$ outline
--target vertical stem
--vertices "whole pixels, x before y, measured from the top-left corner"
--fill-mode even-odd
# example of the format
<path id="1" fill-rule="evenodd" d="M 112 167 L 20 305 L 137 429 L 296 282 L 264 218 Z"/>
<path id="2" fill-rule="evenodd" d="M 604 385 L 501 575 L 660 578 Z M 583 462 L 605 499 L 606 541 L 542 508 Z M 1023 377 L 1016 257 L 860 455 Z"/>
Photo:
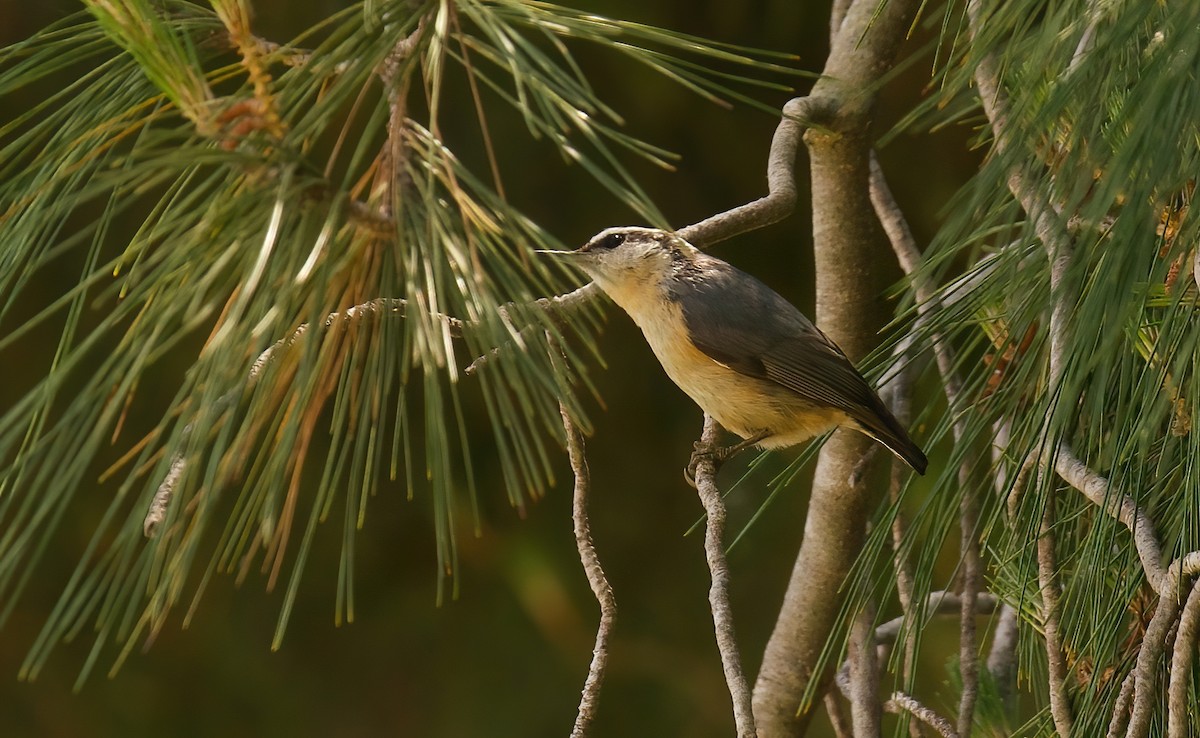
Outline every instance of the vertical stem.
<path id="1" fill-rule="evenodd" d="M 1191 725 L 1195 722 L 1194 706 L 1189 700 L 1189 696 L 1196 653 L 1197 633 L 1200 628 L 1200 583 L 1192 586 L 1181 616 L 1172 655 L 1168 693 L 1168 738 L 1189 738 Z"/>
<path id="2" fill-rule="evenodd" d="M 706 512 L 705 552 L 711 577 L 709 597 L 716 639 L 720 653 L 728 689 L 732 698 L 738 738 L 752 738 L 757 735 L 751 701 L 751 694 L 741 663 L 729 600 L 729 587 L 730 577 L 724 550 L 723 538 L 726 513 L 722 498 L 716 484 L 716 464 L 711 454 L 699 456 L 695 468 L 695 479 L 697 491 Z M 719 427 L 714 419 L 706 414 L 701 443 L 703 448 L 715 450 L 719 441 Z"/>
<path id="3" fill-rule="evenodd" d="M 1043 623 L 1048 665 L 1051 712 L 1057 733 L 1064 738 L 1070 738 L 1073 722 L 1070 707 L 1066 693 L 1066 667 L 1059 630 L 1059 591 L 1057 581 L 1057 567 L 1053 529 L 1054 517 L 1054 492 L 1051 488 L 1047 493 L 1037 546 L 1039 583 L 1043 605 Z"/>
<path id="4" fill-rule="evenodd" d="M 584 451 L 584 441 L 582 435 L 571 419 L 566 407 L 560 403 L 560 413 L 562 417 L 570 463 L 574 473 L 573 514 L 573 528 L 580 559 L 592 590 L 600 606 L 600 616 L 590 668 L 584 685 L 575 723 L 570 734 L 572 738 L 583 738 L 587 735 L 595 715 L 607 665 L 608 646 L 616 615 L 615 597 L 601 565 L 592 540 L 588 512 L 588 497 L 590 485 L 590 475 Z"/>
<path id="5" fill-rule="evenodd" d="M 868 602 L 859 613 L 852 628 L 849 654 L 851 694 L 851 713 L 854 738 L 877 738 L 881 732 L 881 702 L 879 696 L 879 672 L 874 634 L 874 621 L 875 607 Z"/>

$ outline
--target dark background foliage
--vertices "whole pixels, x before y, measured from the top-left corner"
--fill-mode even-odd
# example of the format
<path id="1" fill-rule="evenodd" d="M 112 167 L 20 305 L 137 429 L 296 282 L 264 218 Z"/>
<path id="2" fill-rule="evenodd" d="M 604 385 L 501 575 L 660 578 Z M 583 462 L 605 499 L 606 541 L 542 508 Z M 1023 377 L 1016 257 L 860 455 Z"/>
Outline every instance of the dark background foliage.
<path id="1" fill-rule="evenodd" d="M 146 653 L 132 657 L 112 680 L 104 663 L 77 696 L 71 689 L 91 639 L 60 649 L 36 683 L 17 682 L 17 669 L 86 543 L 111 490 L 100 485 L 82 495 L 0 641 L 0 733 L 13 736 L 268 735 L 561 736 L 569 729 L 590 653 L 596 608 L 579 567 L 570 525 L 570 472 L 562 455 L 558 486 L 521 516 L 506 503 L 484 432 L 474 447 L 483 504 L 478 538 L 462 515 L 457 599 L 436 607 L 435 551 L 427 501 L 406 502 L 400 486 L 379 488 L 357 550 L 355 623 L 333 627 L 338 537 L 334 530 L 319 538 L 282 650 L 268 649 L 281 599 L 253 573 L 239 590 L 227 576 L 211 585 L 188 631 L 169 625 Z M 597 728 L 599 735 L 727 736 L 733 729 L 706 602 L 708 576 L 698 536 L 683 537 L 699 515 L 699 504 L 680 473 L 700 428 L 700 412 L 667 380 L 631 321 L 610 306 L 601 346 L 607 365 L 592 372 L 605 405 L 595 409 L 589 456 L 593 477 L 593 533 L 619 601 L 618 626 Z M 578 59 L 600 94 L 626 116 L 628 131 L 683 155 L 675 173 L 631 162 L 643 185 L 672 223 L 679 227 L 763 193 L 765 157 L 776 118 L 744 107 L 728 112 L 597 48 L 576 47 Z M 828 8 L 822 3 L 781 0 L 731 3 L 673 0 L 651 3 L 611 0 L 586 4 L 586 9 L 733 43 L 796 52 L 802 69 L 819 69 L 827 50 Z M 528 140 L 517 117 L 491 114 L 509 197 L 565 243 L 579 243 L 604 226 L 627 224 L 633 217 L 580 171 L 562 167 L 545 147 Z M 807 492 L 799 482 L 773 506 L 731 557 L 737 625 L 750 674 L 769 632 L 801 534 Z M 922 244 L 934 233 L 942 206 L 979 163 L 967 144 L 972 131 L 962 126 L 931 135 L 902 134 L 880 152 L 894 188 Z M 801 211 L 778 226 L 719 245 L 716 253 L 760 277 L 804 308 L 812 303 L 806 168 L 800 161 Z M 256 33 L 284 41 L 342 6 L 338 2 L 257 0 Z M 58 337 L 48 328 L 18 346 L 21 359 L 0 367 L 0 408 L 10 406 L 43 372 Z M 18 40 L 80 6 L 70 2 L 22 3 L 0 0 L 0 44 Z M 877 119 L 881 134 L 921 97 L 932 61 L 926 52 L 886 88 Z M 63 292 L 80 267 L 66 258 L 27 292 L 13 322 Z M 156 370 L 158 383 L 141 391 L 148 412 L 169 399 L 201 335 Z M 456 104 L 462 115 L 445 115 L 446 135 L 467 162 L 484 162 L 474 144 L 474 117 L 465 96 Z M 729 498 L 732 529 L 747 520 L 765 498 L 760 485 L 750 484 Z M 0 102 L 0 121 L 37 100 L 42 90 L 28 89 Z M 949 646 L 925 649 L 929 674 L 941 675 Z M 726 486 L 738 477 L 742 465 L 732 464 L 722 474 Z M 905 51 L 914 54 L 930 32 L 921 30 Z M 759 96 L 771 107 L 784 103 L 784 94 Z M 104 463 L 124 452 L 120 440 Z M 935 643 L 941 632 L 936 626 L 924 642 Z M 925 688 L 937 695 L 938 675 Z"/>

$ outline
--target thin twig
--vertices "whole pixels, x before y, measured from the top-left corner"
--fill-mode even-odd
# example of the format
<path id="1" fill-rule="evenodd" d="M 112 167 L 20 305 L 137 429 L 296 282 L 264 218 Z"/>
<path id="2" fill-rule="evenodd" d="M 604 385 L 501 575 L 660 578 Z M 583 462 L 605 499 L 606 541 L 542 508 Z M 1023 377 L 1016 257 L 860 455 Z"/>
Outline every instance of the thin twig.
<path id="1" fill-rule="evenodd" d="M 851 717 L 855 738 L 874 738 L 880 735 L 880 714 L 878 657 L 874 639 L 874 623 L 875 609 L 872 603 L 867 602 L 857 615 L 852 626 L 849 648 Z"/>
<path id="2" fill-rule="evenodd" d="M 800 97 L 785 103 L 782 117 L 773 136 L 768 158 L 767 176 L 768 194 L 754 201 L 715 215 L 689 226 L 677 230 L 677 235 L 700 249 L 742 233 L 778 222 L 791 213 L 797 200 L 793 169 L 796 153 L 803 133 L 810 123 L 822 121 L 829 112 L 812 98 Z"/>
<path id="3" fill-rule="evenodd" d="M 831 689 L 826 691 L 823 701 L 836 738 L 852 738 L 853 734 L 838 691 Z"/>
<path id="4" fill-rule="evenodd" d="M 1192 673 L 1196 656 L 1197 636 L 1200 629 L 1200 584 L 1193 584 L 1179 620 L 1179 624 L 1172 655 L 1168 692 L 1168 738 L 1188 738 L 1195 721 L 1194 706 L 1188 697 L 1192 683 Z"/>
<path id="5" fill-rule="evenodd" d="M 1131 531 L 1142 567 L 1152 588 L 1161 595 L 1165 573 L 1162 563 L 1161 547 L 1153 524 L 1131 497 L 1113 491 L 1108 480 L 1092 470 L 1076 456 L 1069 444 L 1063 442 L 1058 445 L 1055 458 L 1055 470 L 1059 476 L 1107 514 L 1122 523 Z"/>
<path id="6" fill-rule="evenodd" d="M 923 704 L 907 693 L 900 691 L 895 691 L 883 705 L 885 711 L 896 714 L 907 712 L 913 716 L 931 727 L 945 738 L 959 738 L 959 734 L 949 720 Z"/>
<path id="7" fill-rule="evenodd" d="M 978 503 L 976 489 L 971 480 L 972 457 L 967 453 L 960 464 L 958 475 L 963 494 L 960 504 L 960 546 L 962 553 L 962 608 L 960 620 L 960 667 L 963 687 L 960 696 L 957 731 L 964 735 L 969 734 L 978 693 L 978 666 L 976 625 L 974 617 L 975 597 L 979 589 L 982 569 L 978 536 Z M 927 320 L 931 310 L 937 307 L 933 290 L 920 270 L 923 258 L 905 218 L 889 187 L 876 155 L 872 152 L 870 164 L 870 190 L 872 205 L 890 241 L 902 268 L 912 281 L 918 304 L 918 325 Z M 939 333 L 934 333 L 932 342 L 946 397 L 951 408 L 959 407 L 962 385 L 955 370 L 956 362 L 951 348 Z M 953 422 L 952 431 L 956 444 L 963 444 L 966 431 L 965 417 L 960 416 Z"/>
<path id="8" fill-rule="evenodd" d="M 894 458 L 891 463 L 891 470 L 888 493 L 890 502 L 894 510 L 891 528 L 892 558 L 897 593 L 903 616 L 910 616 L 914 592 L 912 565 L 903 548 L 907 525 L 903 511 L 900 506 L 900 494 L 906 481 L 911 477 L 908 470 Z M 898 344 L 893 355 L 895 369 L 880 389 L 880 395 L 902 427 L 907 427 L 911 419 L 911 377 L 908 368 L 915 340 L 914 334 L 909 331 Z M 914 677 L 914 669 L 917 652 L 917 631 L 910 628 L 905 639 L 901 669 L 901 678 L 906 687 L 911 688 Z M 912 738 L 920 738 L 922 731 L 916 717 L 910 717 L 909 731 Z"/>
<path id="9" fill-rule="evenodd" d="M 979 663 L 975 612 L 982 576 L 977 526 L 979 514 L 975 491 L 970 479 L 969 469 L 964 461 L 959 471 L 959 480 L 963 490 L 960 506 L 960 530 L 962 555 L 959 665 L 962 684 L 959 703 L 957 732 L 963 735 L 970 735 L 979 686 Z"/>
<path id="10" fill-rule="evenodd" d="M 1017 610 L 1007 603 L 1002 603 L 994 628 L 991 646 L 986 664 L 1005 708 L 1011 712 L 1014 706 L 1017 671 L 1016 655 L 1019 635 L 1019 622 Z"/>
<path id="11" fill-rule="evenodd" d="M 1019 619 L 1017 609 L 1003 602 L 993 630 L 992 642 L 986 663 L 987 668 L 1006 711 L 1011 714 L 1015 709 L 1017 670 L 1016 658 L 1019 641 Z M 992 450 L 992 467 L 994 471 L 994 488 L 998 498 L 1003 501 L 1009 492 L 1008 479 L 1005 465 L 1011 436 L 1011 419 L 1005 418 L 994 423 Z M 1006 519 L 1010 527 L 1015 522 L 1016 516 L 1010 513 Z"/>
<path id="12" fill-rule="evenodd" d="M 928 594 L 923 608 L 918 608 L 917 612 L 925 615 L 944 614 L 961 610 L 961 598 L 958 594 L 948 591 L 935 591 Z M 879 644 L 889 644 L 894 642 L 905 624 L 906 616 L 899 616 L 876 627 L 875 638 Z M 975 599 L 975 615 L 990 615 L 1001 603 L 995 595 L 987 592 L 980 592 Z"/>
<path id="13" fill-rule="evenodd" d="M 572 738 L 582 738 L 587 735 L 594 718 L 606 670 L 610 637 L 616 618 L 616 599 L 602 567 L 592 541 L 588 511 L 588 498 L 590 486 L 590 475 L 584 449 L 584 440 L 582 434 L 572 420 L 566 406 L 559 403 L 566 439 L 568 455 L 574 476 L 573 510 L 572 519 L 577 548 L 583 568 L 600 608 L 600 615 L 590 667 L 584 685 L 575 723 L 571 734 Z"/>
<path id="14" fill-rule="evenodd" d="M 1089 8 L 1088 21 L 1074 51 L 1066 71 L 1063 76 L 1064 80 L 1073 75 L 1093 49 L 1096 29 L 1104 16 L 1106 3 L 1100 2 L 1091 2 Z"/>
<path id="15" fill-rule="evenodd" d="M 547 298 L 540 298 L 531 304 L 545 311 L 552 316 L 556 314 L 568 314 L 585 307 L 602 294 L 598 287 L 593 283 L 589 283 L 571 292 Z M 507 349 L 511 350 L 513 346 L 520 346 L 527 335 L 544 327 L 532 324 L 515 332 L 512 341 L 494 348 L 477 358 L 465 368 L 464 373 L 469 376 L 475 374 L 481 367 L 495 360 Z"/>
<path id="16" fill-rule="evenodd" d="M 1127 734 L 1127 738 L 1144 738 L 1148 735 L 1153 712 L 1158 703 L 1158 685 L 1159 663 L 1165 649 L 1166 641 L 1179 613 L 1181 604 L 1174 584 L 1177 580 L 1172 579 L 1170 584 L 1160 595 L 1157 607 L 1143 637 L 1134 672 L 1135 682 L 1133 702 Z"/>
<path id="17" fill-rule="evenodd" d="M 744 674 L 734 628 L 729 597 L 730 576 L 725 555 L 723 539 L 725 519 L 725 507 L 716 483 L 717 464 L 712 453 L 701 453 L 696 455 L 695 470 L 695 485 L 707 518 L 704 546 L 711 577 L 709 596 L 716 640 L 720 653 L 727 685 L 732 699 L 738 738 L 751 738 L 757 735 L 751 704 L 750 690 Z M 715 420 L 706 414 L 701 439 L 701 448 L 710 451 L 717 448 L 720 438 L 719 427 Z"/>
<path id="18" fill-rule="evenodd" d="M 940 590 L 929 593 L 921 607 L 914 606 L 907 615 L 901 615 L 877 626 L 874 633 L 874 640 L 879 647 L 892 645 L 907 626 L 908 632 L 916 631 L 914 619 L 919 616 L 924 617 L 943 614 L 961 613 L 962 599 L 957 593 Z M 980 592 L 975 599 L 975 615 L 990 615 L 1001 603 L 995 595 L 987 592 Z M 842 663 L 837 675 L 837 683 L 848 698 L 850 664 L 848 660 Z"/>
<path id="19" fill-rule="evenodd" d="M 1132 701 L 1136 679 L 1136 670 L 1130 672 L 1122 682 L 1117 698 L 1114 703 L 1114 710 L 1106 738 L 1120 738 L 1128 722 L 1130 705 Z"/>
<path id="20" fill-rule="evenodd" d="M 1070 738 L 1073 720 L 1066 690 L 1066 679 L 1067 667 L 1061 641 L 1059 620 L 1060 606 L 1054 531 L 1054 490 L 1047 490 L 1037 545 L 1038 578 L 1042 601 L 1043 630 L 1048 664 L 1048 680 L 1051 714 L 1058 734 L 1064 738 Z"/>

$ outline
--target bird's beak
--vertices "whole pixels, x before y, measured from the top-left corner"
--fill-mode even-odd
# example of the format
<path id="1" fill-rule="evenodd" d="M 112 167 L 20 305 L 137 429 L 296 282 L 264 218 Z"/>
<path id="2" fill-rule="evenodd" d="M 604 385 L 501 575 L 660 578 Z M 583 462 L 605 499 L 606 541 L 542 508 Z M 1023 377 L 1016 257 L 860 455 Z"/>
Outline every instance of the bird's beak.
<path id="1" fill-rule="evenodd" d="M 535 253 L 549 255 L 557 259 L 580 266 L 594 262 L 595 254 L 589 251 L 580 249 L 572 251 L 546 250 L 535 250 Z"/>
<path id="2" fill-rule="evenodd" d="M 593 276 L 593 270 L 596 265 L 596 253 L 581 249 L 571 251 L 545 250 L 536 250 L 535 253 L 548 255 L 558 261 L 573 266 L 589 276 Z"/>

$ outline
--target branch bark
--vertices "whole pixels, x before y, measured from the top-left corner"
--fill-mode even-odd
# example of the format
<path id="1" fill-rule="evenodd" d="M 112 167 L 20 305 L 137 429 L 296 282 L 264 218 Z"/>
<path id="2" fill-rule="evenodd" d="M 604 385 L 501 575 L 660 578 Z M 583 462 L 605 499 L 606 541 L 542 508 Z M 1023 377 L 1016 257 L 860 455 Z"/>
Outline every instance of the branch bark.
<path id="1" fill-rule="evenodd" d="M 711 577 L 709 597 L 714 624 L 714 631 L 721 657 L 728 689 L 732 699 L 738 738 L 754 738 L 757 734 L 751 702 L 750 690 L 742 667 L 729 600 L 729 575 L 723 540 L 726 512 L 720 492 L 716 484 L 717 465 L 712 453 L 697 454 L 695 465 L 695 480 L 696 488 L 707 517 L 704 546 Z M 706 413 L 701 442 L 701 449 L 711 451 L 717 448 L 720 440 L 719 424 Z"/>
<path id="2" fill-rule="evenodd" d="M 885 711 L 897 714 L 908 712 L 914 717 L 937 731 L 944 738 L 959 738 L 959 734 L 949 720 L 923 704 L 908 694 L 900 691 L 895 691 L 883 706 Z"/>
<path id="3" fill-rule="evenodd" d="M 1048 680 L 1051 714 L 1058 734 L 1064 738 L 1069 738 L 1073 725 L 1071 709 L 1066 693 L 1066 662 L 1061 642 L 1059 621 L 1060 601 L 1060 592 L 1057 580 L 1057 563 L 1053 530 L 1054 514 L 1053 490 L 1047 492 L 1037 545 L 1038 577 L 1042 600 L 1043 629 L 1048 663 Z"/>
<path id="4" fill-rule="evenodd" d="M 600 616 L 592 659 L 584 685 L 575 723 L 571 733 L 571 738 L 583 738 L 588 735 L 596 710 L 606 671 L 609 650 L 608 646 L 616 615 L 616 600 L 600 562 L 591 537 L 588 509 L 588 498 L 590 487 L 590 475 L 584 450 L 584 440 L 582 434 L 572 420 L 566 407 L 560 403 L 569 459 L 574 475 L 573 510 L 573 528 L 580 559 L 590 586 L 600 607 Z"/>
<path id="5" fill-rule="evenodd" d="M 816 323 L 855 361 L 871 350 L 883 323 L 878 299 L 883 287 L 878 270 L 889 245 L 877 220 L 865 216 L 872 212 L 868 183 L 871 140 L 868 131 L 878 81 L 890 67 L 918 8 L 917 1 L 892 0 L 881 7 L 875 0 L 854 0 L 833 39 L 823 75 L 808 97 L 818 109 L 833 111 L 824 129 L 811 129 L 804 135 L 811 162 L 815 262 L 817 277 Z M 861 547 L 870 500 L 867 487 L 849 482 L 870 441 L 860 435 L 839 430 L 820 452 L 802 543 L 775 627 L 768 643 L 754 693 L 755 714 L 762 733 L 773 736 L 802 735 L 812 716 L 802 699 L 812 680 L 818 688 L 829 681 L 830 668 L 817 672 L 819 654 L 832 629 L 841 604 L 836 594 Z"/>
<path id="6" fill-rule="evenodd" d="M 1197 635 L 1200 630 L 1200 584 L 1194 584 L 1179 619 L 1179 626 L 1172 655 L 1168 693 L 1168 738 L 1188 738 L 1195 717 L 1189 697 L 1196 652 Z"/>
<path id="7" fill-rule="evenodd" d="M 874 636 L 874 607 L 868 603 L 859 613 L 852 628 L 849 657 L 851 712 L 854 738 L 875 738 L 881 734 L 881 706 L 879 696 L 879 676 L 878 657 Z"/>

